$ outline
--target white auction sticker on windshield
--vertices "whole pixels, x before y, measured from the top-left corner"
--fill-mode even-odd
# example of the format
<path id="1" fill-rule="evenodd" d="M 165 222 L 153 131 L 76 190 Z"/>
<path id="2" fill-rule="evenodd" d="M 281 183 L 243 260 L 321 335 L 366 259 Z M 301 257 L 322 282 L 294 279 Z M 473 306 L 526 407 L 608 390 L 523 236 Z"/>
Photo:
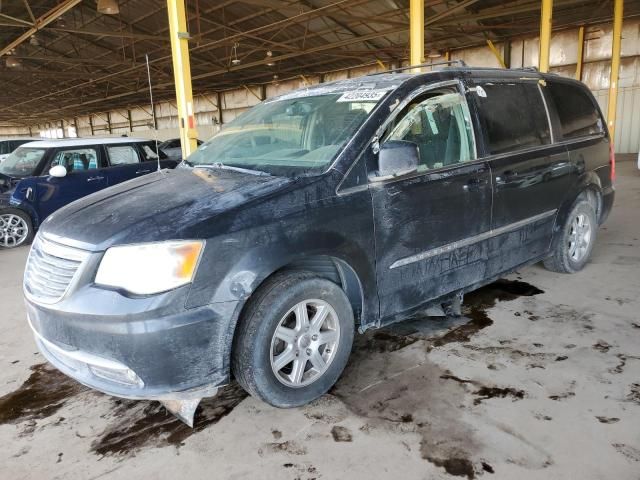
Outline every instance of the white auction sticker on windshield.
<path id="1" fill-rule="evenodd" d="M 386 89 L 370 90 L 372 89 L 362 89 L 343 93 L 343 95 L 337 99 L 337 102 L 348 102 L 371 101 L 376 101 L 381 99 L 385 95 L 388 90 Z"/>

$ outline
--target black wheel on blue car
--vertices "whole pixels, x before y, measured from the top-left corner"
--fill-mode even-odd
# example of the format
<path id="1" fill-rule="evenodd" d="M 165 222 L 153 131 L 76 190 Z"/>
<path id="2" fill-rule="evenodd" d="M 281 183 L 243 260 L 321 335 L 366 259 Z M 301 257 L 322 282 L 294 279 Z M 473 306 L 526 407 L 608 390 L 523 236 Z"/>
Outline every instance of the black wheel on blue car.
<path id="1" fill-rule="evenodd" d="M 241 386 L 251 394 L 275 407 L 288 408 L 306 404 L 326 393 L 337 381 L 347 363 L 351 351 L 354 334 L 354 320 L 352 308 L 343 290 L 337 285 L 312 273 L 291 271 L 277 274 L 258 289 L 250 300 L 239 323 L 234 340 L 232 355 L 232 372 Z"/>
<path id="2" fill-rule="evenodd" d="M 590 258 L 595 242 L 598 224 L 596 212 L 594 206 L 586 199 L 581 198 L 575 203 L 562 228 L 558 233 L 560 237 L 554 248 L 552 255 L 544 261 L 544 267 L 554 272 L 565 273 L 575 273 L 583 269 Z"/>
<path id="3" fill-rule="evenodd" d="M 28 214 L 21 210 L 12 208 L 9 208 L 0 210 L 0 249 L 8 249 L 31 243 L 34 236 L 34 232 L 31 219 Z"/>

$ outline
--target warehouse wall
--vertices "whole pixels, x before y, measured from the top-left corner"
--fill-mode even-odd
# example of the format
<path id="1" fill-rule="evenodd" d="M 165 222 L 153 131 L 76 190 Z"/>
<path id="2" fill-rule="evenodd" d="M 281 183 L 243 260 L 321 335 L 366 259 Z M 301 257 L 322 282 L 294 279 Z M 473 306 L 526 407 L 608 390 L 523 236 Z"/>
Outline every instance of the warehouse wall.
<path id="1" fill-rule="evenodd" d="M 178 123 L 177 110 L 174 100 L 156 103 L 155 110 L 157 131 L 153 130 L 153 118 L 150 106 L 142 106 L 61 120 L 52 124 L 33 125 L 29 128 L 0 128 L 0 136 L 39 134 L 57 134 L 85 136 L 99 135 L 115 136 L 124 135 L 163 139 L 178 137 Z M 194 101 L 199 137 L 206 140 L 219 130 L 220 125 L 231 121 L 244 111 L 260 102 L 263 98 L 270 98 L 294 89 L 321 82 L 319 76 L 299 76 L 263 86 L 245 86 L 233 90 L 196 96 Z M 640 115 L 637 110 L 640 105 L 640 20 L 625 20 L 623 28 L 622 54 L 616 137 L 616 150 L 620 153 L 637 153 L 640 149 Z M 585 27 L 584 63 L 582 79 L 594 92 L 606 115 L 609 83 L 612 28 L 610 24 Z M 553 32 L 551 46 L 551 71 L 560 75 L 574 77 L 576 72 L 578 45 L 578 28 Z M 511 53 L 508 62 L 512 68 L 537 66 L 539 42 L 538 37 L 514 38 L 511 42 Z M 500 67 L 500 63 L 487 46 L 451 51 L 452 59 L 461 59 L 471 66 Z M 325 82 L 364 75 L 383 70 L 378 64 L 324 74 Z M 496 47 L 504 55 L 505 43 L 497 43 Z"/>

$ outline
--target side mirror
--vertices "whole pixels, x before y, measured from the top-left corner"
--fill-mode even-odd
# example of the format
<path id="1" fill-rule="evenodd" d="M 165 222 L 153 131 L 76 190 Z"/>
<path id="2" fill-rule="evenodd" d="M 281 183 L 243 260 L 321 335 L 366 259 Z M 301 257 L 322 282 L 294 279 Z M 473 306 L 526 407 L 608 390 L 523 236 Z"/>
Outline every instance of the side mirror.
<path id="1" fill-rule="evenodd" d="M 380 148 L 378 155 L 378 177 L 382 177 L 397 176 L 413 172 L 418 169 L 420 159 L 418 146 L 412 142 L 400 140 L 392 140 L 384 143 Z"/>
<path id="2" fill-rule="evenodd" d="M 59 178 L 63 178 L 67 175 L 67 171 L 65 167 L 61 165 L 56 165 L 49 170 L 49 175 L 53 177 Z"/>

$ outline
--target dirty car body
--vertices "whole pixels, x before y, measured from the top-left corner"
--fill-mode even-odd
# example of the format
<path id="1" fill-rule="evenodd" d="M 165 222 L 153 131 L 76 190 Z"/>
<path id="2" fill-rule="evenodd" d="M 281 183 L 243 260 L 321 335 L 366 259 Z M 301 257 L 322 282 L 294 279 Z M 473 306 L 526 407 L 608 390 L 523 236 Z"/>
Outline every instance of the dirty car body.
<path id="1" fill-rule="evenodd" d="M 593 110 L 600 117 L 577 127 L 579 135 L 565 139 L 550 85 L 579 90 L 590 102 L 594 99 L 582 84 L 534 72 L 450 68 L 427 74 L 388 73 L 312 87 L 264 102 L 224 129 L 175 170 L 152 174 L 89 196 L 56 212 L 43 224 L 31 251 L 24 286 L 29 321 L 41 351 L 60 370 L 93 388 L 119 397 L 187 401 L 210 395 L 230 380 L 234 341 L 257 293 L 276 276 L 301 272 L 339 286 L 352 312 L 356 330 L 362 331 L 402 319 L 430 305 L 440 305 L 521 266 L 549 257 L 576 200 L 586 195 L 593 199 L 599 224 L 605 220 L 613 201 L 608 133 L 594 102 Z M 176 287 L 143 288 L 155 281 L 134 268 L 153 270 L 144 260 L 114 264 L 112 276 L 138 277 L 142 287 L 128 287 L 125 280 L 103 281 L 105 265 L 125 246 L 154 262 L 154 249 L 193 249 L 192 276 Z M 44 289 L 30 280 L 30 272 L 36 276 L 41 262 L 50 262 L 63 273 L 63 284 Z M 530 104 L 528 115 L 500 101 L 504 88 Z M 498 120 L 505 115 L 518 116 L 525 135 L 516 139 Z"/>

